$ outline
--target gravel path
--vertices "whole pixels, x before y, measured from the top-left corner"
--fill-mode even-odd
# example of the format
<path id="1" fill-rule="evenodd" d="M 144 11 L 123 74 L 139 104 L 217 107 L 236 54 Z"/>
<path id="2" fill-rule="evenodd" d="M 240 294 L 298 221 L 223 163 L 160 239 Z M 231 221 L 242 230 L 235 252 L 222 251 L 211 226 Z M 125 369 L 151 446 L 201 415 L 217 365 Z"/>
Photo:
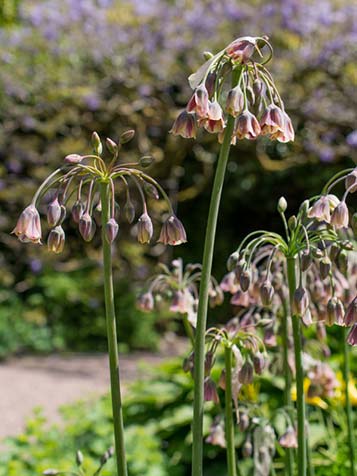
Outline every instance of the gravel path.
<path id="1" fill-rule="evenodd" d="M 53 355 L 45 357 L 25 357 L 12 359 L 0 364 L 0 439 L 20 433 L 24 428 L 25 421 L 32 413 L 34 407 L 42 407 L 44 414 L 50 422 L 59 421 L 58 408 L 62 405 L 77 400 L 105 393 L 109 388 L 109 373 L 106 355 Z M 120 363 L 121 369 L 121 377 L 124 383 L 140 378 L 146 377 L 139 363 L 154 365 L 160 363 L 164 358 L 179 354 L 183 349 L 182 343 L 178 344 L 174 343 L 169 345 L 158 354 L 146 353 L 135 353 L 121 357 Z"/>

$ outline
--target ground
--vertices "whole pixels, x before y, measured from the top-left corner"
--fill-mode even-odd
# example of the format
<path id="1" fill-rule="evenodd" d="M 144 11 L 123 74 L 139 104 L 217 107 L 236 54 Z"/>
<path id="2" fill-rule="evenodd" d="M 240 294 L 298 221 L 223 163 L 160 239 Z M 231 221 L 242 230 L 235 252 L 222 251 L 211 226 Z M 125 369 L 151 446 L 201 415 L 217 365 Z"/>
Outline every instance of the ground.
<path id="1" fill-rule="evenodd" d="M 50 422 L 59 421 L 59 415 L 58 410 L 61 405 L 107 392 L 109 388 L 109 373 L 106 355 L 71 354 L 73 355 L 30 356 L 13 358 L 0 364 L 0 386 L 1 390 L 0 407 L 1 422 L 0 429 L 0 440 L 5 437 L 18 434 L 23 430 L 26 419 L 31 415 L 34 407 L 42 407 L 44 414 Z M 160 363 L 163 359 L 181 353 L 185 346 L 185 342 L 180 342 L 175 339 L 175 341 L 164 344 L 159 353 L 136 352 L 129 355 L 121 356 L 120 361 L 121 377 L 125 388 L 125 384 L 137 378 L 143 378 L 145 373 L 140 364 L 153 365 Z"/>

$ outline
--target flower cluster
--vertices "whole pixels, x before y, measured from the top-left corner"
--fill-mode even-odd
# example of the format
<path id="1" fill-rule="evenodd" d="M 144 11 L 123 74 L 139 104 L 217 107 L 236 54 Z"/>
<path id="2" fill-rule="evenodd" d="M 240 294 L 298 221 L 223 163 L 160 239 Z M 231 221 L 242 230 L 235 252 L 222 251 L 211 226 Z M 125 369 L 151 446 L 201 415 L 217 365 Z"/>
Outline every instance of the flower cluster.
<path id="1" fill-rule="evenodd" d="M 151 177 L 139 169 L 149 166 L 153 160 L 151 156 L 141 157 L 138 162 L 130 163 L 119 163 L 119 153 L 121 146 L 133 138 L 134 130 L 128 130 L 121 135 L 119 143 L 106 138 L 106 145 L 111 157 L 107 164 L 102 157 L 103 147 L 98 134 L 94 132 L 92 138 L 93 154 L 83 156 L 76 154 L 70 154 L 64 158 L 65 164 L 47 177 L 35 194 L 31 203 L 22 213 L 13 231 L 20 241 L 25 242 L 41 243 L 42 236 L 40 216 L 37 207 L 41 198 L 49 192 L 54 191 L 47 207 L 47 220 L 50 230 L 47 240 L 48 249 L 56 253 L 62 253 L 65 242 L 65 235 L 62 224 L 66 216 L 66 210 L 74 193 L 76 197 L 72 204 L 71 213 L 74 222 L 78 224 L 79 231 L 84 241 L 92 241 L 96 231 L 96 222 L 93 216 L 95 210 L 101 212 L 101 200 L 97 193 L 97 189 L 101 182 L 109 184 L 110 202 L 109 219 L 105 225 L 105 236 L 110 244 L 116 239 L 119 229 L 117 217 L 122 215 L 130 224 L 134 222 L 137 212 L 132 198 L 128 180 L 130 179 L 137 190 L 142 205 L 142 209 L 137 221 L 137 239 L 141 244 L 149 243 L 153 236 L 153 224 L 148 212 L 147 197 L 159 199 L 159 191 L 166 202 L 169 210 L 169 215 L 163 224 L 158 241 L 166 245 L 177 245 L 186 242 L 186 232 L 181 222 L 175 215 L 167 195 L 160 185 Z M 124 195 L 124 203 L 121 214 L 117 198 L 121 191 Z"/>
<path id="2" fill-rule="evenodd" d="M 164 264 L 160 264 L 161 272 L 155 275 L 151 278 L 149 287 L 147 291 L 139 297 L 138 302 L 139 308 L 145 311 L 150 311 L 154 309 L 156 303 L 162 300 L 169 302 L 169 311 L 180 314 L 185 316 L 190 324 L 194 327 L 196 326 L 198 299 L 198 290 L 201 277 L 201 264 L 188 264 L 184 267 L 182 259 L 179 258 L 172 261 L 171 269 Z M 212 308 L 223 303 L 223 292 L 214 277 L 211 277 L 210 284 L 210 304 Z"/>
<path id="3" fill-rule="evenodd" d="M 188 138 L 196 138 L 198 126 L 203 128 L 210 133 L 217 133 L 219 141 L 223 142 L 223 136 L 229 116 L 234 118 L 234 125 L 230 143 L 235 144 L 237 139 L 255 140 L 260 135 L 268 136 L 272 140 L 287 142 L 294 140 L 294 130 L 290 119 L 285 110 L 284 105 L 271 75 L 264 65 L 269 61 L 272 55 L 272 47 L 266 37 L 243 37 L 235 40 L 224 49 L 215 55 L 207 54 L 211 57 L 196 73 L 190 76 L 189 81 L 194 92 L 187 105 L 185 110 L 179 114 L 171 130 L 173 134 Z M 264 47 L 269 49 L 269 57 L 264 59 L 262 51 Z M 260 57 L 261 61 L 255 60 L 256 55 Z M 227 87 L 227 79 L 231 81 Z"/>

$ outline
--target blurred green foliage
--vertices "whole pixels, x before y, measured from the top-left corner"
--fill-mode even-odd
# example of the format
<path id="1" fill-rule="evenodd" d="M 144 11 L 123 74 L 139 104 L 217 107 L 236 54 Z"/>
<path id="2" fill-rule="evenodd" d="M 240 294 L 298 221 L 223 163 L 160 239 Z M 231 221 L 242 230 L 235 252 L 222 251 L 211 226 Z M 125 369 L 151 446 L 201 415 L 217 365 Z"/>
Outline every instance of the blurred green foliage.
<path id="1" fill-rule="evenodd" d="M 129 472 L 134 476 L 186 476 L 190 475 L 191 439 L 190 428 L 192 408 L 192 379 L 181 370 L 181 361 L 168 362 L 156 369 L 146 369 L 149 379 L 133 383 L 125 392 L 124 415 L 126 423 L 126 438 Z M 24 433 L 15 438 L 8 439 L 6 452 L 0 453 L 0 476 L 36 476 L 49 467 L 69 471 L 75 467 L 74 459 L 76 451 L 80 448 L 84 455 L 84 466 L 90 474 L 98 467 L 100 457 L 113 443 L 110 400 L 107 396 L 97 400 L 83 401 L 64 407 L 62 411 L 64 425 L 49 427 L 39 409 L 29 422 Z M 344 443 L 346 436 L 343 411 L 341 405 L 330 408 L 330 414 L 309 406 L 309 416 L 311 424 L 311 443 L 314 449 L 313 456 L 316 476 L 325 476 L 329 475 L 348 476 L 348 466 L 347 449 Z M 267 378 L 262 378 L 259 383 L 261 404 L 257 414 L 272 412 L 281 405 L 282 394 L 279 379 L 275 382 Z M 205 476 L 225 475 L 225 454 L 222 448 L 206 444 L 204 458 Z M 206 435 L 213 418 L 219 409 L 207 404 L 204 426 Z M 245 476 L 252 473 L 251 458 L 243 458 L 239 449 L 240 468 Z M 282 461 L 282 451 L 277 447 L 275 462 L 278 476 Z M 112 475 L 113 461 L 109 460 L 103 472 L 103 476 Z M 276 432 L 281 432 L 279 420 L 276 416 L 273 422 Z M 241 446 L 243 442 L 243 433 L 237 432 L 237 446 Z"/>

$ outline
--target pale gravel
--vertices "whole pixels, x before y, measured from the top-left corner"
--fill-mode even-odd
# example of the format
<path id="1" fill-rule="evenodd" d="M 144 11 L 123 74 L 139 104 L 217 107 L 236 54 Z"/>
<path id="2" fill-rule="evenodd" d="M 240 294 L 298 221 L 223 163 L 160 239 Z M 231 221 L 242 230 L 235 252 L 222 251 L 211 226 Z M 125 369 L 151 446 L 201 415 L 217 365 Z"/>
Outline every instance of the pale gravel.
<path id="1" fill-rule="evenodd" d="M 44 415 L 50 423 L 60 421 L 59 406 L 81 399 L 87 399 L 104 394 L 109 390 L 109 373 L 107 355 L 72 354 L 70 355 L 54 355 L 43 357 L 28 356 L 10 359 L 0 364 L 0 441 L 5 437 L 17 435 L 24 430 L 26 420 L 32 416 L 34 407 L 42 407 Z M 163 361 L 167 357 L 177 355 L 186 347 L 186 343 L 174 341 L 165 346 L 159 354 L 147 353 L 134 353 L 129 355 L 121 356 L 120 361 L 121 377 L 125 391 L 125 384 L 139 378 L 144 378 L 147 374 L 147 366 L 154 366 Z"/>

